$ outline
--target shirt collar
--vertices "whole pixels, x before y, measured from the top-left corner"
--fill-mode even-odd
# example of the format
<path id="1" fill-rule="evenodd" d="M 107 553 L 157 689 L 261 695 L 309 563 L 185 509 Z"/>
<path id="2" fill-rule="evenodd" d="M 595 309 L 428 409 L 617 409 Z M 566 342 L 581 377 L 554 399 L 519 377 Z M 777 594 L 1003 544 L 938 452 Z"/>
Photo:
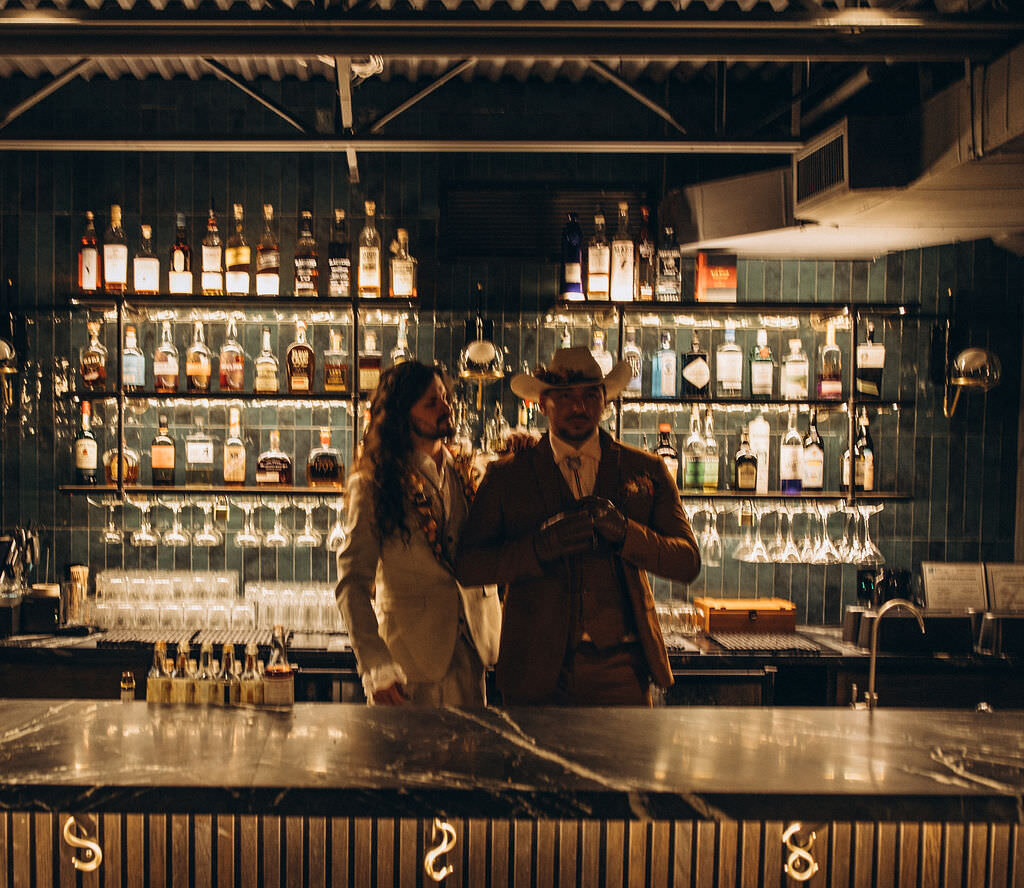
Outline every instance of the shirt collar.
<path id="1" fill-rule="evenodd" d="M 453 460 L 446 447 L 441 447 L 442 461 L 439 471 L 434 459 L 421 451 L 414 448 L 410 455 L 409 460 L 410 466 L 421 474 L 437 488 L 441 488 L 445 482 L 449 465 Z"/>
<path id="2" fill-rule="evenodd" d="M 556 464 L 563 462 L 567 457 L 576 456 L 592 460 L 596 463 L 600 463 L 601 455 L 601 448 L 599 434 L 596 429 L 592 436 L 579 448 L 556 437 L 553 433 L 549 433 L 549 439 Z"/>

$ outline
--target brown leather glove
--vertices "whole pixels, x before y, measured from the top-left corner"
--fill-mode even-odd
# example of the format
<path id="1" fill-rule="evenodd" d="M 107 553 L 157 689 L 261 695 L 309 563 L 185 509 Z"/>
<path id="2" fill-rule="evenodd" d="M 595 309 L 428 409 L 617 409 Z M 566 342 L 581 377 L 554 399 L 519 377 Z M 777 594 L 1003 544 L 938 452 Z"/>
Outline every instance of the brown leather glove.
<path id="1" fill-rule="evenodd" d="M 624 542 L 627 528 L 627 519 L 619 509 L 608 499 L 594 496 L 579 499 L 579 503 L 590 515 L 593 521 L 595 532 L 602 538 L 614 546 L 619 546 Z"/>
<path id="2" fill-rule="evenodd" d="M 588 510 L 559 513 L 544 522 L 534 536 L 533 542 L 535 552 L 540 562 L 551 562 L 563 557 L 593 550 L 595 542 L 593 520 Z"/>

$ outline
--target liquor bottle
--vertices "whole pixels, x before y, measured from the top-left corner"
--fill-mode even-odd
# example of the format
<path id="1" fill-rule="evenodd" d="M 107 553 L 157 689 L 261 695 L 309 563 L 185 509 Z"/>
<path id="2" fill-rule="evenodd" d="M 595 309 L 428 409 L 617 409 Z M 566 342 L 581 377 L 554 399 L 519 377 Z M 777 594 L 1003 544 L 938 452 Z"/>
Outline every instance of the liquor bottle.
<path id="1" fill-rule="evenodd" d="M 242 704 L 257 705 L 264 703 L 263 690 L 263 680 L 258 665 L 258 648 L 255 642 L 247 642 L 245 649 L 245 662 L 243 671 L 240 677 L 240 696 Z"/>
<path id="2" fill-rule="evenodd" d="M 107 293 L 123 294 L 127 288 L 128 248 L 126 235 L 122 227 L 122 214 L 120 205 L 114 204 L 110 210 L 110 222 L 103 236 L 103 262 L 104 286 Z"/>
<path id="3" fill-rule="evenodd" d="M 193 289 L 192 260 L 192 251 L 187 239 L 185 213 L 176 213 L 176 233 L 174 242 L 171 247 L 169 260 L 168 283 L 169 293 L 173 295 L 192 295 Z"/>
<path id="4" fill-rule="evenodd" d="M 186 643 L 179 643 L 176 662 L 170 678 L 170 703 L 195 704 L 196 698 L 195 677 L 190 667 Z"/>
<path id="5" fill-rule="evenodd" d="M 735 328 L 727 325 L 724 332 L 724 343 L 717 349 L 716 358 L 717 389 L 719 397 L 742 397 L 743 384 L 743 353 L 735 341 Z"/>
<path id="6" fill-rule="evenodd" d="M 341 334 L 332 328 L 329 332 L 329 347 L 324 354 L 324 388 L 326 392 L 347 392 L 349 388 L 349 365 Z"/>
<path id="7" fill-rule="evenodd" d="M 402 315 L 399 322 L 396 345 L 390 352 L 390 366 L 394 366 L 409 361 L 415 361 L 415 356 L 408 345 L 407 315 Z"/>
<path id="8" fill-rule="evenodd" d="M 285 360 L 287 391 L 292 394 L 299 393 L 307 393 L 312 392 L 315 368 L 315 356 L 312 348 L 307 341 L 306 326 L 305 321 L 296 321 L 296 340 L 291 343 L 286 351 Z"/>
<path id="9" fill-rule="evenodd" d="M 393 256 L 390 263 L 390 284 L 389 293 L 392 298 L 416 299 L 418 295 L 417 286 L 417 260 L 409 254 L 408 243 L 408 233 L 406 229 L 398 228 L 396 234 L 396 243 L 393 247 Z"/>
<path id="10" fill-rule="evenodd" d="M 610 373 L 613 368 L 614 363 L 614 359 L 611 353 L 606 350 L 606 335 L 604 330 L 598 329 L 594 329 L 592 337 L 592 342 L 591 353 L 604 375 Z"/>
<path id="11" fill-rule="evenodd" d="M 366 201 L 364 205 L 366 220 L 358 240 L 358 298 L 363 299 L 376 299 L 381 297 L 381 239 L 374 222 L 376 206 L 374 201 Z"/>
<path id="12" fill-rule="evenodd" d="M 704 492 L 713 492 L 718 490 L 719 484 L 719 447 L 714 432 L 711 406 L 707 406 L 705 413 L 704 438 L 704 458 L 702 472 L 702 484 Z"/>
<path id="13" fill-rule="evenodd" d="M 160 414 L 158 430 L 152 441 L 150 450 L 152 477 L 152 485 L 157 486 L 173 486 L 175 482 L 176 452 L 175 439 L 169 435 L 168 424 L 168 418 L 166 414 Z"/>
<path id="14" fill-rule="evenodd" d="M 588 242 L 587 249 L 587 300 L 606 301 L 610 299 L 609 281 L 610 269 L 610 250 L 605 230 L 605 219 L 603 214 L 599 212 L 594 216 L 595 234 Z"/>
<path id="15" fill-rule="evenodd" d="M 760 414 L 748 424 L 749 445 L 757 458 L 757 466 L 756 489 L 758 493 L 767 493 L 769 480 L 771 431 L 770 424 L 761 413 Z"/>
<path id="16" fill-rule="evenodd" d="M 756 490 L 758 470 L 758 460 L 749 443 L 747 429 L 743 428 L 741 439 L 741 444 L 735 455 L 735 476 L 734 481 L 735 489 L 739 491 L 748 491 L 752 492 Z"/>
<path id="17" fill-rule="evenodd" d="M 561 334 L 559 347 L 559 350 L 571 348 L 572 346 L 572 341 L 571 332 L 568 325 L 565 325 Z"/>
<path id="18" fill-rule="evenodd" d="M 655 297 L 657 301 L 668 302 L 681 302 L 681 263 L 679 247 L 676 242 L 674 229 L 670 226 L 663 226 L 661 238 L 657 254 L 657 268 L 655 288 Z"/>
<path id="19" fill-rule="evenodd" d="M 808 431 L 803 441 L 802 472 L 802 486 L 804 490 L 822 490 L 824 478 L 824 448 L 822 439 L 818 431 L 816 409 L 812 408 L 810 412 Z"/>
<path id="20" fill-rule="evenodd" d="M 244 387 L 245 365 L 245 354 L 237 339 L 237 328 L 235 318 L 230 318 L 227 324 L 226 337 L 219 354 L 219 387 L 221 392 L 241 392 Z"/>
<path id="21" fill-rule="evenodd" d="M 233 229 L 228 238 L 224 254 L 226 272 L 225 279 L 225 288 L 228 296 L 245 296 L 249 295 L 251 251 L 244 234 L 244 218 L 242 204 L 234 203 L 233 208 Z"/>
<path id="22" fill-rule="evenodd" d="M 135 294 L 144 295 L 154 295 L 159 293 L 159 261 L 153 250 L 152 241 L 152 226 L 143 223 L 140 227 L 141 236 L 139 249 L 133 260 L 133 286 Z"/>
<path id="23" fill-rule="evenodd" d="M 294 261 L 295 274 L 294 279 L 294 297 L 299 298 L 314 298 L 318 296 L 318 252 L 312 229 L 312 215 L 310 211 L 302 211 L 300 218 L 299 235 L 296 243 Z"/>
<path id="24" fill-rule="evenodd" d="M 582 279 L 582 231 L 578 223 L 577 216 L 575 212 L 569 212 L 567 221 L 562 231 L 561 238 L 561 298 L 566 301 L 582 301 L 584 297 Z"/>
<path id="25" fill-rule="evenodd" d="M 638 301 L 653 301 L 656 276 L 655 248 L 649 234 L 650 214 L 648 206 L 641 206 L 641 225 L 640 232 L 636 246 L 636 293 Z"/>
<path id="26" fill-rule="evenodd" d="M 222 258 L 222 244 L 214 211 L 212 207 L 209 212 L 207 231 L 202 241 L 201 291 L 204 296 L 219 296 L 224 294 L 224 288 Z"/>
<path id="27" fill-rule="evenodd" d="M 217 705 L 236 706 L 241 702 L 241 683 L 240 678 L 235 669 L 234 648 L 233 644 L 227 643 L 223 645 L 221 669 L 217 677 Z"/>
<path id="28" fill-rule="evenodd" d="M 264 327 L 262 331 L 262 348 L 254 363 L 255 368 L 254 391 L 258 394 L 273 394 L 279 391 L 278 374 L 279 362 L 271 347 L 271 331 L 269 327 Z"/>
<path id="29" fill-rule="evenodd" d="M 139 477 L 139 453 L 125 442 L 121 449 L 121 458 L 118 460 L 118 449 L 116 440 L 114 440 L 102 456 L 106 485 L 116 485 L 120 474 L 125 485 L 134 485 L 138 483 Z"/>
<path id="30" fill-rule="evenodd" d="M 94 222 L 94 215 L 92 211 L 87 211 L 85 227 L 81 236 L 78 254 L 78 288 L 81 293 L 95 293 L 100 287 L 100 263 L 97 234 Z"/>
<path id="31" fill-rule="evenodd" d="M 142 392 L 145 386 L 145 357 L 138 347 L 136 329 L 134 325 L 126 325 L 124 345 L 122 352 L 122 380 L 125 393 L 130 394 L 137 394 Z"/>
<path id="32" fill-rule="evenodd" d="M 360 353 L 358 363 L 358 387 L 361 394 L 372 394 L 376 389 L 379 382 L 382 365 L 382 359 L 377 347 L 377 334 L 371 330 L 367 330 L 364 335 L 364 350 Z"/>
<path id="33" fill-rule="evenodd" d="M 229 414 L 229 434 L 224 444 L 223 457 L 223 477 L 225 485 L 236 486 L 244 486 L 246 473 L 246 452 L 244 442 L 241 436 L 240 411 L 238 407 L 231 407 Z"/>
<path id="34" fill-rule="evenodd" d="M 690 434 L 684 443 L 683 449 L 685 462 L 684 473 L 684 487 L 688 492 L 701 491 L 703 487 L 703 479 L 705 448 L 705 442 L 701 430 L 699 406 L 695 404 L 691 409 Z"/>
<path id="35" fill-rule="evenodd" d="M 802 468 L 803 446 L 803 441 L 796 427 L 796 419 L 797 409 L 795 405 L 791 405 L 789 409 L 789 417 L 787 430 L 781 441 L 780 448 L 780 484 L 781 492 L 785 495 L 797 495 L 801 494 L 803 472 Z"/>
<path id="36" fill-rule="evenodd" d="M 766 330 L 762 328 L 757 331 L 757 343 L 751 354 L 751 393 L 753 397 L 772 397 L 774 390 L 774 362 L 772 353 L 768 343 Z"/>
<path id="37" fill-rule="evenodd" d="M 196 697 L 195 702 L 200 705 L 211 705 L 216 703 L 219 688 L 216 673 L 213 667 L 212 659 L 213 647 L 212 642 L 204 641 L 201 646 L 199 666 L 195 678 Z"/>
<path id="38" fill-rule="evenodd" d="M 328 297 L 346 299 L 351 297 L 351 263 L 349 237 L 344 209 L 335 209 L 328 248 L 328 268 L 329 272 Z"/>
<path id="39" fill-rule="evenodd" d="M 842 375 L 841 352 L 836 343 L 835 328 L 832 323 L 828 323 L 826 334 L 826 344 L 821 347 L 819 357 L 819 374 L 817 390 L 817 396 L 824 400 L 840 400 L 842 396 Z"/>
<path id="40" fill-rule="evenodd" d="M 195 430 L 186 437 L 186 470 L 185 481 L 187 485 L 211 485 L 213 481 L 214 453 L 214 441 L 205 430 L 202 417 L 195 417 Z"/>
<path id="41" fill-rule="evenodd" d="M 274 230 L 273 215 L 273 206 L 265 203 L 263 207 L 264 221 L 263 231 L 257 246 L 256 271 L 256 295 L 260 297 L 278 297 L 280 293 L 280 249 L 278 239 Z"/>
<path id="42" fill-rule="evenodd" d="M 172 322 L 164 320 L 161 326 L 161 341 L 154 353 L 154 380 L 156 392 L 162 394 L 172 394 L 178 392 L 179 372 L 179 354 L 173 343 Z"/>
<path id="43" fill-rule="evenodd" d="M 292 669 L 288 658 L 285 631 L 282 625 L 277 624 L 272 627 L 271 649 L 266 668 L 267 673 L 290 673 Z"/>
<path id="44" fill-rule="evenodd" d="M 625 338 L 622 355 L 624 360 L 628 362 L 631 372 L 630 380 L 623 394 L 624 397 L 642 397 L 643 359 L 642 353 L 636 342 L 636 333 L 635 328 L 627 328 Z"/>
<path id="45" fill-rule="evenodd" d="M 83 385 L 87 391 L 100 392 L 104 391 L 106 387 L 107 373 L 106 367 L 107 357 L 107 350 L 100 341 L 99 337 L 101 325 L 100 320 L 88 320 L 87 327 L 90 342 L 80 351 L 80 373 Z"/>
<path id="46" fill-rule="evenodd" d="M 781 395 L 783 399 L 806 399 L 808 395 L 808 388 L 809 366 L 807 357 L 803 350 L 801 339 L 789 339 L 790 352 L 783 358 L 780 385 Z"/>
<path id="47" fill-rule="evenodd" d="M 867 324 L 865 341 L 859 344 L 857 348 L 857 366 L 855 392 L 858 397 L 876 400 L 881 398 L 881 387 L 885 358 L 885 348 L 883 344 L 874 342 L 875 326 L 870 320 Z"/>
<path id="48" fill-rule="evenodd" d="M 74 445 L 74 454 L 76 483 L 80 485 L 93 485 L 97 484 L 98 464 L 98 442 L 91 428 L 91 402 L 83 401 L 81 405 L 81 426 L 75 438 Z"/>
<path id="49" fill-rule="evenodd" d="M 282 451 L 280 447 L 280 431 L 275 429 L 270 431 L 269 437 L 270 447 L 259 455 L 256 466 L 256 485 L 269 485 L 290 486 L 293 482 L 293 467 L 291 457 Z"/>
<path id="50" fill-rule="evenodd" d="M 866 408 L 862 408 L 858 418 L 858 432 L 854 444 L 854 486 L 856 490 L 865 491 L 874 491 L 874 455 L 873 444 L 868 429 L 868 418 Z M 850 452 L 849 447 L 844 453 L 842 463 L 842 484 L 844 488 L 848 488 L 850 479 Z"/>
<path id="51" fill-rule="evenodd" d="M 146 698 L 146 703 L 170 703 L 170 677 L 165 668 L 166 654 L 166 642 L 159 641 L 154 644 L 153 662 L 147 675 Z"/>
<path id="52" fill-rule="evenodd" d="M 661 331 L 661 347 L 652 360 L 651 387 L 651 397 L 656 398 L 675 398 L 677 393 L 676 356 L 671 341 L 671 334 L 667 331 Z"/>
<path id="53" fill-rule="evenodd" d="M 186 370 L 187 390 L 192 393 L 206 393 L 210 391 L 212 372 L 212 353 L 206 344 L 203 323 L 195 320 L 194 327 L 193 341 L 186 352 Z"/>
<path id="54" fill-rule="evenodd" d="M 660 423 L 658 444 L 655 451 L 664 461 L 673 480 L 678 488 L 679 482 L 679 457 L 678 452 L 673 442 L 673 437 L 670 424 L 666 423 Z"/>
<path id="55" fill-rule="evenodd" d="M 633 241 L 628 231 L 628 203 L 619 201 L 617 228 L 611 242 L 610 277 L 609 285 L 612 301 L 626 302 L 635 300 L 635 249 Z"/>
<path id="56" fill-rule="evenodd" d="M 340 489 L 344 480 L 344 463 L 338 450 L 331 446 L 331 436 L 329 428 L 320 428 L 320 446 L 311 450 L 306 465 L 306 480 L 309 487 L 327 487 Z"/>
<path id="57" fill-rule="evenodd" d="M 711 373 L 706 352 L 701 348 L 696 329 L 694 329 L 691 342 L 691 350 L 681 356 L 682 360 L 682 394 L 686 397 L 706 398 L 709 393 L 709 385 L 711 377 Z"/>

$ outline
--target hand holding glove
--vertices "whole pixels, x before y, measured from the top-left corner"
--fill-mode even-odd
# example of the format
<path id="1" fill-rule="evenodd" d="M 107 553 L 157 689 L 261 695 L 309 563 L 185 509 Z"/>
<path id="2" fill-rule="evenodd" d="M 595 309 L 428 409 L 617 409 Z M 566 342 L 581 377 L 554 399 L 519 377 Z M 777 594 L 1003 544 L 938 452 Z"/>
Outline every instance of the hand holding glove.
<path id="1" fill-rule="evenodd" d="M 579 503 L 589 514 L 593 522 L 594 529 L 598 535 L 612 545 L 621 545 L 625 540 L 627 525 L 627 519 L 619 509 L 608 499 L 594 496 L 579 499 Z"/>
<path id="2" fill-rule="evenodd" d="M 544 522 L 534 536 L 533 541 L 534 549 L 538 558 L 542 562 L 554 561 L 562 557 L 573 555 L 593 550 L 595 541 L 594 534 L 595 524 L 588 510 L 559 513 Z"/>

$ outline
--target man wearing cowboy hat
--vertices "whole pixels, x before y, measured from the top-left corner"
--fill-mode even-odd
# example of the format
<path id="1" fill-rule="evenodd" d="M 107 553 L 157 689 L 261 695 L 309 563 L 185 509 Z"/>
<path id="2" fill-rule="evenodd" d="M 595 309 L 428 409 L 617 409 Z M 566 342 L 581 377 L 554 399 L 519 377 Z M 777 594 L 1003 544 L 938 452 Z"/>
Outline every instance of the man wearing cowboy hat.
<path id="1" fill-rule="evenodd" d="M 697 543 L 683 512 L 675 482 L 661 458 L 620 443 L 598 427 L 606 404 L 618 396 L 630 380 L 630 367 L 622 361 L 605 377 L 586 347 L 557 350 L 549 366 L 511 379 L 514 394 L 538 403 L 549 424 L 549 433 L 536 445 L 489 466 L 464 525 L 456 562 L 458 580 L 467 584 L 498 583 L 504 585 L 503 622 L 495 677 L 505 704 L 602 705 L 650 705 L 649 681 L 666 688 L 673 681 L 646 571 L 684 582 L 693 580 L 701 569 Z"/>

